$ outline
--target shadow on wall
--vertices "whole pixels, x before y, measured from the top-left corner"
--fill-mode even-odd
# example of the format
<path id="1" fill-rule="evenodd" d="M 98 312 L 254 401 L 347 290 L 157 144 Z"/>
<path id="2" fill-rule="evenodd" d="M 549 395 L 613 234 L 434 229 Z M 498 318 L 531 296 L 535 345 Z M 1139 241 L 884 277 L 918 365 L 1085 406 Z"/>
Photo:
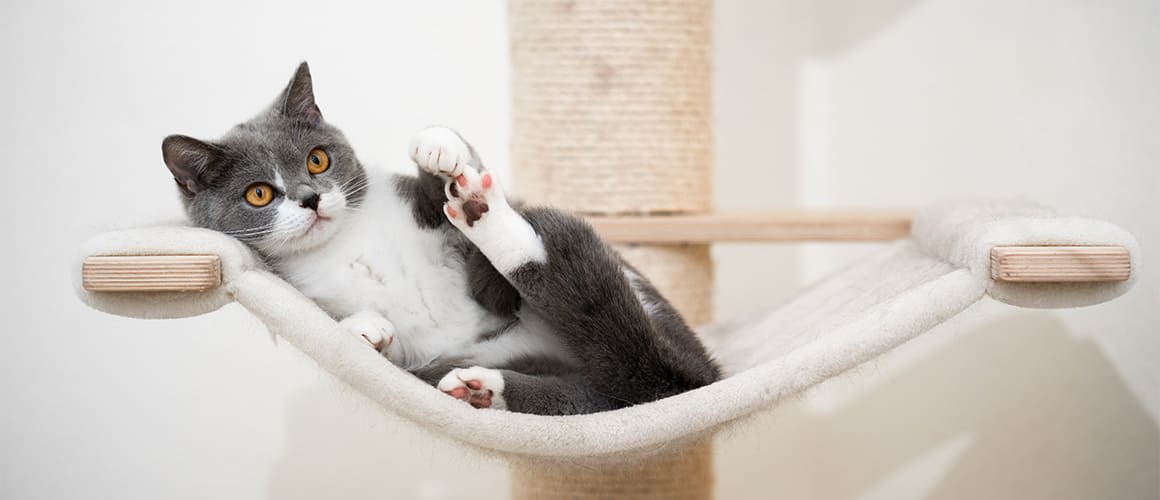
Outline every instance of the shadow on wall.
<path id="1" fill-rule="evenodd" d="M 786 498 L 840 499 L 859 498 L 916 498 L 949 499 L 1006 498 L 1039 499 L 1154 498 L 1160 494 L 1160 431 L 1095 344 L 1069 335 L 1064 325 L 1051 314 L 1036 312 L 1016 315 L 960 336 L 826 415 L 810 414 L 797 403 L 744 427 L 744 439 L 726 440 L 718 457 L 719 491 L 722 498 L 741 498 L 746 494 L 733 478 L 767 477 L 760 491 Z M 769 429 L 760 436 L 755 426 Z M 867 374 L 871 366 L 854 373 Z"/>
<path id="2" fill-rule="evenodd" d="M 917 0 L 775 0 L 764 2 L 715 2 L 714 7 L 714 98 L 715 163 L 713 184 L 716 204 L 725 209 L 768 208 L 771 200 L 782 206 L 799 205 L 805 193 L 801 192 L 802 167 L 810 160 L 802 149 L 802 121 L 819 118 L 803 115 L 803 100 L 809 89 L 803 87 L 804 70 L 809 61 L 837 57 L 876 36 L 921 1 Z M 767 182 L 752 182 L 760 174 Z"/>
<path id="3" fill-rule="evenodd" d="M 272 467 L 267 498 L 280 500 L 333 498 L 350 499 L 402 499 L 429 500 L 471 498 L 484 500 L 509 498 L 508 470 L 505 464 L 431 434 L 400 418 L 386 413 L 363 396 L 331 376 L 323 374 L 319 381 L 301 390 L 290 400 L 286 420 L 287 433 L 285 449 Z"/>
<path id="4" fill-rule="evenodd" d="M 808 26 L 810 30 L 808 49 L 811 57 L 834 57 L 870 38 L 887 27 L 896 19 L 920 2 L 920 0 L 879 0 L 852 2 L 844 0 L 797 0 L 797 8 L 808 13 L 810 22 Z"/>
<path id="5" fill-rule="evenodd" d="M 819 174 L 805 171 L 816 159 L 804 145 L 817 138 L 803 137 L 803 121 L 818 119 L 819 110 L 802 109 L 809 106 L 806 66 L 809 61 L 837 57 L 876 36 L 917 5 L 921 0 L 775 0 L 760 2 L 714 2 L 714 103 L 715 161 L 713 177 L 714 203 L 720 211 L 765 210 L 836 201 L 818 198 L 802 188 Z M 799 288 L 803 265 L 800 247 L 777 245 L 718 244 L 713 249 L 717 277 L 714 298 L 718 320 L 755 310 L 767 310 L 769 304 L 781 303 Z M 887 200 L 878 208 L 891 208 Z"/>

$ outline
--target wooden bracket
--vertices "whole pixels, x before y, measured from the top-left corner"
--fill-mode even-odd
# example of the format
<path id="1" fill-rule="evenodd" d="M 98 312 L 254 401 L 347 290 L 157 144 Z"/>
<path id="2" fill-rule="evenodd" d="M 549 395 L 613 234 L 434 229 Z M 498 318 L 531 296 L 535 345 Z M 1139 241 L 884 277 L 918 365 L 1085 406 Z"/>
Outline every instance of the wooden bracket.
<path id="1" fill-rule="evenodd" d="M 219 255 L 112 255 L 108 256 L 90 256 L 84 259 L 82 270 L 82 285 L 85 290 L 100 292 L 199 292 L 209 290 L 221 285 L 221 261 Z"/>
<path id="2" fill-rule="evenodd" d="M 1131 270 L 1130 254 L 1126 248 L 1119 246 L 1000 246 L 991 248 L 991 278 L 999 281 L 1041 283 L 1126 281 L 1130 278 Z"/>

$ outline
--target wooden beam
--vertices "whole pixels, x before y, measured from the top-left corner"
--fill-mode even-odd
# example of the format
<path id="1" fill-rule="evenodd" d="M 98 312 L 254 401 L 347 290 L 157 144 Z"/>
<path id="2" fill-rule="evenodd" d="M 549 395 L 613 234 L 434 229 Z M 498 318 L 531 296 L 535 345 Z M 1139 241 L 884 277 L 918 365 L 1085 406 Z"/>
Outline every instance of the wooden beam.
<path id="1" fill-rule="evenodd" d="M 1099 282 L 1128 280 L 1131 273 L 1130 255 L 1126 248 L 1118 246 L 1000 246 L 991 248 L 991 275 L 993 279 L 1008 282 L 1054 283 L 1063 282 Z"/>
<path id="2" fill-rule="evenodd" d="M 742 242 L 845 241 L 879 241 L 899 239 L 909 236 L 912 211 L 877 211 L 839 212 L 799 211 L 795 212 L 769 212 L 626 216 L 590 216 L 586 217 L 601 236 L 612 243 L 649 243 L 656 244 Z"/>
<path id="3" fill-rule="evenodd" d="M 86 290 L 104 292 L 196 292 L 209 290 L 221 285 L 221 261 L 218 255 L 117 255 L 113 256 L 89 256 L 84 260 L 82 270 L 82 285 Z"/>

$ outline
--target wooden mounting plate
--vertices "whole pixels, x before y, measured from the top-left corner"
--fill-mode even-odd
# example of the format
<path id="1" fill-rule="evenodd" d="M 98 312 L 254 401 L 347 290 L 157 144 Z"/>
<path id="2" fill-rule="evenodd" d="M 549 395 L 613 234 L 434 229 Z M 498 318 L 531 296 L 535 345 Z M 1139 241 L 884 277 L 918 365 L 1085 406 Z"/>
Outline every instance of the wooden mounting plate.
<path id="1" fill-rule="evenodd" d="M 86 290 L 104 292 L 196 292 L 209 290 L 221 285 L 221 261 L 219 255 L 115 255 L 111 256 L 90 256 L 84 259 L 82 267 L 82 285 Z"/>
<path id="2" fill-rule="evenodd" d="M 999 246 L 991 248 L 991 278 L 999 281 L 1040 283 L 1079 282 L 1111 282 L 1129 280 L 1131 273 L 1130 254 L 1126 248 L 1118 246 Z"/>

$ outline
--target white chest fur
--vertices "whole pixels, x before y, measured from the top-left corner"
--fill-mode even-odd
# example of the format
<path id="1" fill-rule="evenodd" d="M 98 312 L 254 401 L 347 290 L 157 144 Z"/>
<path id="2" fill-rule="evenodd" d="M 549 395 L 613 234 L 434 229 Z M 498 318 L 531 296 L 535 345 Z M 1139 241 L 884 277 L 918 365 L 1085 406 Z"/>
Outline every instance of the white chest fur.
<path id="1" fill-rule="evenodd" d="M 505 320 L 483 309 L 470 295 L 462 256 L 444 243 L 446 235 L 440 230 L 421 229 L 416 225 L 409 206 L 395 194 L 388 181 L 374 181 L 361 207 L 329 241 L 314 249 L 282 260 L 277 266 L 280 274 L 329 313 L 339 319 L 361 311 L 375 311 L 387 318 L 396 328 L 395 339 L 388 351 L 388 359 L 406 369 L 423 366 L 438 356 L 460 354 L 475 350 L 480 334 L 502 327 Z"/>

